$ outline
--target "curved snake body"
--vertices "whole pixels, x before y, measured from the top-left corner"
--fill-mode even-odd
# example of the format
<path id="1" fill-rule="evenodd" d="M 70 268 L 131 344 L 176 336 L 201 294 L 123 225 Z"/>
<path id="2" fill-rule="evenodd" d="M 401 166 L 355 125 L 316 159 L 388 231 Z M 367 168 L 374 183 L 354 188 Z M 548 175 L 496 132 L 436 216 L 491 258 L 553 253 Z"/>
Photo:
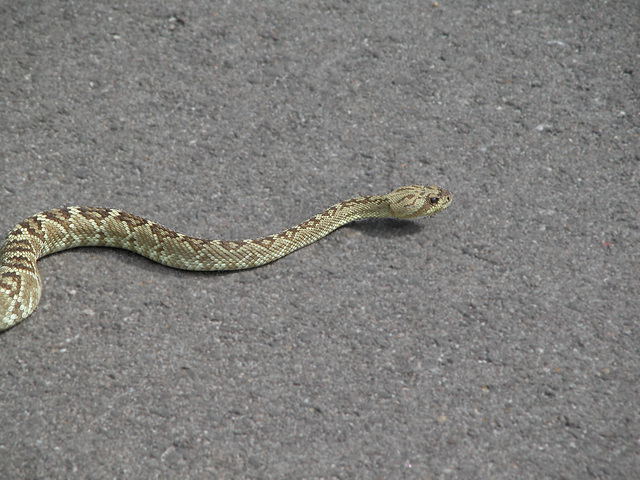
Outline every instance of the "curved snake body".
<path id="1" fill-rule="evenodd" d="M 156 223 L 120 210 L 95 207 L 73 207 L 57 208 L 39 213 L 22 221 L 11 230 L 0 250 L 0 331 L 10 328 L 29 316 L 35 310 L 40 298 L 42 285 L 37 266 L 37 260 L 47 255 L 67 249 L 84 246 L 104 246 L 130 250 L 159 263 L 178 269 L 205 271 L 239 270 L 261 266 L 284 256 L 323 237 L 343 225 L 355 220 L 374 217 L 391 217 L 407 219 L 431 215 L 449 206 L 452 198 L 450 192 L 435 186 L 414 186 L 399 187 L 387 195 L 357 197 L 338 203 L 312 218 L 279 233 L 261 238 L 236 241 L 209 240 L 190 237 L 166 228 Z"/>

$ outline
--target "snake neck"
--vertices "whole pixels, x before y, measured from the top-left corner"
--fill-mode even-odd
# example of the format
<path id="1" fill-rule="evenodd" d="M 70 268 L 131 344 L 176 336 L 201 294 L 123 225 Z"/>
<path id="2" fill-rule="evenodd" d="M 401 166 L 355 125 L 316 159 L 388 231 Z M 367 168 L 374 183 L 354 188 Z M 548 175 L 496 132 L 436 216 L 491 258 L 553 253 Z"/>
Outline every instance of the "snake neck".
<path id="1" fill-rule="evenodd" d="M 278 233 L 255 239 L 249 239 L 238 241 L 205 241 L 205 246 L 203 250 L 208 252 L 206 256 L 202 255 L 198 257 L 199 270 L 234 270 L 258 267 L 267 264 L 285 256 L 324 237 L 340 227 L 353 221 L 367 218 L 392 216 L 388 202 L 383 196 L 368 196 L 355 198 L 338 203 L 309 219 L 295 226 L 286 229 Z M 223 259 L 218 261 L 220 251 L 224 252 Z"/>
<path id="2" fill-rule="evenodd" d="M 369 218 L 379 217 L 388 217 L 392 216 L 388 202 L 385 196 L 365 196 L 350 199 L 336 204 L 317 215 L 289 230 L 303 231 L 316 240 L 321 238 L 338 228 L 353 221 Z"/>

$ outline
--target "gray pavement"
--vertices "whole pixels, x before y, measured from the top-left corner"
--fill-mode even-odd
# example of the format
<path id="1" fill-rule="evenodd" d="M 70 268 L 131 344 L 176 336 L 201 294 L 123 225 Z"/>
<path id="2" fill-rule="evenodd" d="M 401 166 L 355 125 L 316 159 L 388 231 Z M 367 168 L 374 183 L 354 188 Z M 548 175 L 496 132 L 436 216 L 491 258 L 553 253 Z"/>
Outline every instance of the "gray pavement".
<path id="1" fill-rule="evenodd" d="M 410 222 L 362 221 L 266 267 L 232 274 L 195 274 L 172 270 L 123 251 L 78 248 L 40 261 L 45 293 L 33 317 L 0 336 L 0 478 L 15 479 L 77 478 L 88 479 L 215 478 L 640 479 L 640 5 L 637 1 L 493 2 L 449 1 L 192 2 L 0 2 L 0 232 L 42 209 L 65 205 L 96 205 L 122 208 L 193 235 L 237 239 L 277 232 L 351 196 L 386 192 L 405 183 L 438 184 L 454 192 L 454 205 L 434 218 Z"/>

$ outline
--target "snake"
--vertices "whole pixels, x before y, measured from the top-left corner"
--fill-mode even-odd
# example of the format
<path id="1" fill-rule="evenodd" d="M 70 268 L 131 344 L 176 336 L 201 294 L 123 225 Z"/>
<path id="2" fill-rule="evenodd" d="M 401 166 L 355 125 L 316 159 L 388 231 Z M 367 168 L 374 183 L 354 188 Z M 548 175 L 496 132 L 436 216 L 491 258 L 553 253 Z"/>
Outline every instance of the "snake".
<path id="1" fill-rule="evenodd" d="M 134 252 L 158 263 L 178 269 L 197 271 L 226 271 L 250 269 L 270 263 L 320 239 L 347 223 L 368 218 L 386 218 L 411 219 L 433 215 L 451 205 L 452 193 L 438 186 L 411 185 L 398 188 L 387 194 L 355 197 L 336 204 L 302 223 L 275 234 L 259 238 L 235 241 L 215 240 L 191 237 L 167 228 L 155 222 L 117 209 L 97 207 L 62 207 L 41 212 L 22 221 L 9 231 L 0 249 L 0 332 L 13 327 L 32 314 L 39 302 L 42 290 L 42 282 L 37 265 L 39 258 L 71 248 L 95 246 L 120 248 Z"/>

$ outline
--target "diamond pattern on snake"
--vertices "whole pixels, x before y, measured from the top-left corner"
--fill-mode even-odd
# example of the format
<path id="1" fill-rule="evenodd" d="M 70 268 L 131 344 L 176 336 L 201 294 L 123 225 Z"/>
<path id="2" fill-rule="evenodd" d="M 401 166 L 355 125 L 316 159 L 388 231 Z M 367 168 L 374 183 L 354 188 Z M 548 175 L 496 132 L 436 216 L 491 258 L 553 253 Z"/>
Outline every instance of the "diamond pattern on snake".
<path id="1" fill-rule="evenodd" d="M 375 217 L 387 217 L 409 219 L 432 215 L 448 207 L 452 200 L 451 192 L 436 186 L 411 185 L 398 188 L 387 194 L 358 197 L 337 203 L 310 219 L 276 234 L 260 238 L 236 241 L 210 240 L 192 237 L 176 232 L 154 222 L 117 209 L 94 207 L 65 207 L 44 211 L 22 221 L 9 232 L 0 250 L 0 331 L 11 328 L 29 316 L 36 308 L 41 297 L 42 283 L 37 266 L 38 259 L 51 254 L 76 247 L 102 246 L 126 249 L 173 268 L 198 271 L 223 271 L 249 269 L 267 264 L 320 239 L 343 225 L 356 220 Z"/>

